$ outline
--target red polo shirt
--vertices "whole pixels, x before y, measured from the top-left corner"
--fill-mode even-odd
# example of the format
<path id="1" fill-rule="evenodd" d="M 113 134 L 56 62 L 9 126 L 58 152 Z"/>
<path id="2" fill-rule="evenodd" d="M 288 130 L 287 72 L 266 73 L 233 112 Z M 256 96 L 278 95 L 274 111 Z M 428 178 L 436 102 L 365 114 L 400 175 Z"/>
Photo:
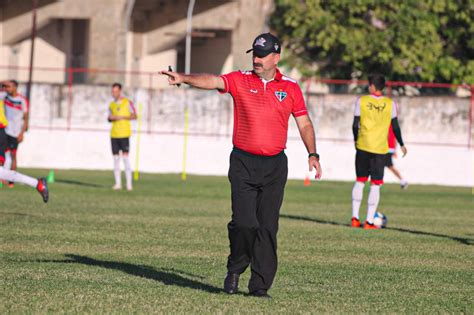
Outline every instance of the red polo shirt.
<path id="1" fill-rule="evenodd" d="M 230 93 L 234 100 L 234 116 L 233 145 L 240 149 L 253 154 L 268 156 L 276 155 L 286 148 L 289 118 L 291 113 L 294 117 L 308 115 L 301 90 L 296 81 L 281 74 L 277 68 L 274 80 L 268 81 L 263 80 L 252 71 L 236 71 L 221 76 L 225 84 L 225 89 L 220 93 Z"/>

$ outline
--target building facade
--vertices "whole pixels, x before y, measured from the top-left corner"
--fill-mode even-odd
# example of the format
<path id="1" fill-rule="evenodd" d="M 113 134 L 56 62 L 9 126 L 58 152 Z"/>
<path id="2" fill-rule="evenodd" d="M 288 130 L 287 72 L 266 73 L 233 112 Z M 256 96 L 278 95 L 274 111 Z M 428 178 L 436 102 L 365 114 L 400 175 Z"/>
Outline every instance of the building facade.
<path id="1" fill-rule="evenodd" d="M 132 86 L 145 86 L 149 83 L 148 76 L 138 74 L 144 72 L 154 72 L 172 66 L 180 71 L 184 71 L 185 55 L 186 20 L 189 0 L 38 0 L 37 15 L 37 34 L 35 42 L 34 65 L 36 69 L 33 77 L 35 82 L 64 83 L 69 79 L 64 71 L 42 70 L 40 68 L 69 68 L 112 69 L 118 71 L 133 71 L 137 75 L 125 75 L 115 72 L 88 72 L 74 73 L 72 78 L 75 83 L 104 84 L 114 81 L 120 81 Z M 255 36 L 267 30 L 267 20 L 273 8 L 273 0 L 197 0 L 194 8 L 191 53 L 191 72 L 205 72 L 219 74 L 235 69 L 248 69 L 251 65 L 251 60 L 245 53 Z M 20 81 L 26 81 L 28 76 L 26 69 L 29 65 L 32 27 L 32 0 L 0 0 L 0 79 L 15 78 Z M 159 87 L 167 82 L 156 82 Z"/>

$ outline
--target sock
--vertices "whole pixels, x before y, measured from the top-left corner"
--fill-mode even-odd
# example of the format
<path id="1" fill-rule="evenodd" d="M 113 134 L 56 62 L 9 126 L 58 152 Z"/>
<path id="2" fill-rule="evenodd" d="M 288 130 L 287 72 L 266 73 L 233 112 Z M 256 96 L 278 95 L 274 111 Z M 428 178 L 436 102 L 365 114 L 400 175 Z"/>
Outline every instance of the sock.
<path id="1" fill-rule="evenodd" d="M 113 156 L 114 160 L 114 169 L 115 185 L 117 186 L 121 186 L 121 178 L 120 161 L 120 157 L 119 155 L 115 155 Z"/>
<path id="2" fill-rule="evenodd" d="M 356 181 L 353 188 L 352 193 L 352 217 L 359 219 L 359 212 L 360 206 L 363 196 L 363 191 L 365 184 L 366 183 Z"/>
<path id="3" fill-rule="evenodd" d="M 0 166 L 0 179 L 12 182 L 25 184 L 34 188 L 36 188 L 38 183 L 38 180 L 29 176 L 18 173 L 18 172 L 6 169 L 5 168 Z"/>
<path id="4" fill-rule="evenodd" d="M 5 152 L 5 160 L 4 167 L 6 170 L 10 170 L 11 169 L 12 161 L 11 153 L 12 152 L 9 151 Z"/>
<path id="5" fill-rule="evenodd" d="M 380 197 L 380 185 L 371 185 L 368 198 L 368 205 L 367 216 L 366 221 L 371 224 L 373 224 L 374 217 L 375 213 L 376 212 Z"/>
<path id="6" fill-rule="evenodd" d="M 130 161 L 128 156 L 123 156 L 123 164 L 124 162 L 126 181 L 127 189 L 132 189 L 132 172 L 130 164 Z"/>
<path id="7" fill-rule="evenodd" d="M 407 183 L 407 181 L 406 180 L 402 178 L 400 181 L 400 185 L 406 185 Z"/>

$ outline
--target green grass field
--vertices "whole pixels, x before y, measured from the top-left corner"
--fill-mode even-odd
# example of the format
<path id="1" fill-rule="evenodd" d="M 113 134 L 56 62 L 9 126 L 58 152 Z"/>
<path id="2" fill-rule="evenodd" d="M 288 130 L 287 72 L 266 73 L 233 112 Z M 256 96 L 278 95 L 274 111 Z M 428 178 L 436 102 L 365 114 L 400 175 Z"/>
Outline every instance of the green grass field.
<path id="1" fill-rule="evenodd" d="M 57 171 L 57 182 L 51 185 L 51 203 L 44 205 L 38 194 L 28 187 L 0 188 L 1 248 L 1 282 L 0 313 L 35 313 L 56 312 L 79 313 L 290 313 L 342 313 L 474 313 L 474 211 L 472 189 L 412 185 L 404 192 L 396 185 L 384 185 L 379 209 L 389 217 L 388 229 L 367 231 L 349 228 L 352 183 L 323 181 L 304 188 L 302 181 L 289 181 L 281 213 L 279 237 L 279 269 L 271 293 L 273 300 L 264 300 L 246 296 L 249 270 L 241 278 L 241 294 L 229 296 L 221 291 L 228 248 L 226 225 L 230 217 L 230 189 L 226 178 L 191 176 L 183 184 L 178 175 L 142 175 L 133 192 L 112 192 L 112 172 L 82 171 Z M 38 177 L 46 171 L 24 170 Z M 365 215 L 366 191 L 362 211 Z"/>

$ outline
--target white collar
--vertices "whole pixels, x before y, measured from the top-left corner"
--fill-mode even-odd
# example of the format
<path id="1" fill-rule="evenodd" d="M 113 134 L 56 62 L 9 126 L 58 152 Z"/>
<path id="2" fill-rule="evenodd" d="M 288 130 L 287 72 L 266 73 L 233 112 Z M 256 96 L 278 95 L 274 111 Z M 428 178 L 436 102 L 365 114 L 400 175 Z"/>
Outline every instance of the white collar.
<path id="1" fill-rule="evenodd" d="M 274 80 L 274 78 L 273 78 L 269 80 L 267 80 L 262 77 L 261 78 L 262 82 L 265 84 L 266 84 Z"/>

